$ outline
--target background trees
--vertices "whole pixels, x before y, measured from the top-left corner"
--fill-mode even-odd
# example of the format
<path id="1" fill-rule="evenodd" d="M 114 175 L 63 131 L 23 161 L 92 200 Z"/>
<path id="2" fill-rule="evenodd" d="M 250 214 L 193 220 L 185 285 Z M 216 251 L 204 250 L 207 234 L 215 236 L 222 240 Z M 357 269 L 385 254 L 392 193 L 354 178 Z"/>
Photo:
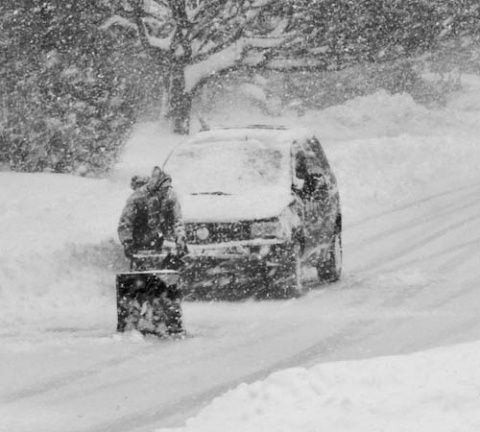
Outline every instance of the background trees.
<path id="1" fill-rule="evenodd" d="M 303 83 L 292 72 L 322 73 L 323 78 L 356 69 L 357 79 L 371 79 L 367 75 L 357 76 L 365 65 L 385 65 L 386 74 L 395 74 L 395 79 L 383 78 L 369 87 L 397 85 L 398 91 L 409 91 L 408 83 L 414 78 L 411 66 L 420 58 L 474 58 L 468 63 L 470 72 L 480 72 L 474 49 L 479 43 L 480 3 L 476 0 L 63 0 L 3 0 L 0 5 L 0 164 L 11 169 L 30 171 L 43 170 L 84 174 L 102 173 L 112 165 L 131 126 L 140 118 L 166 116 L 177 133 L 188 133 L 193 100 L 206 82 L 221 81 L 235 71 L 278 71 L 290 75 L 289 89 L 310 98 L 310 105 L 320 103 L 313 93 L 321 93 L 321 88 L 302 90 Z M 456 59 L 449 67 L 459 66 Z M 323 81 L 316 79 L 318 88 Z"/>
<path id="2" fill-rule="evenodd" d="M 74 172 L 81 174 L 103 172 L 111 165 L 119 148 L 119 144 L 135 120 L 147 89 L 154 90 L 159 87 L 153 83 L 157 77 L 148 70 L 148 60 L 132 44 L 127 34 L 120 39 L 98 29 L 110 15 L 110 10 L 99 2 L 93 0 L 59 1 L 7 0 L 1 4 L 0 18 L 3 36 L 0 48 L 1 105 L 0 130 L 0 162 L 15 170 L 32 171 Z M 139 79 L 143 79 L 142 86 L 136 85 Z"/>
<path id="3" fill-rule="evenodd" d="M 294 9 L 289 1 L 259 0 L 239 0 L 235 1 L 217 0 L 129 0 L 117 4 L 116 13 L 104 26 L 105 29 L 114 26 L 129 28 L 134 27 L 143 49 L 155 61 L 165 78 L 165 89 L 168 95 L 168 109 L 167 116 L 172 119 L 175 132 L 180 133 L 188 133 L 192 98 L 208 78 L 243 67 L 260 67 L 266 64 L 271 56 L 281 47 L 287 46 L 300 33 L 293 28 L 294 16 Z"/>

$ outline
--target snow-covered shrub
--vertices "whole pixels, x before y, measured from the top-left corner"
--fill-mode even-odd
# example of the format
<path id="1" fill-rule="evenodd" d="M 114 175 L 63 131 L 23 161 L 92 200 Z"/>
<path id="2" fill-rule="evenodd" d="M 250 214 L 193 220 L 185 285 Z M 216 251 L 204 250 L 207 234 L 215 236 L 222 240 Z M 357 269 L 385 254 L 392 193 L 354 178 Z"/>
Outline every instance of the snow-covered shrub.
<path id="1" fill-rule="evenodd" d="M 5 30 L 0 48 L 0 79 L 2 86 L 0 101 L 0 164 L 13 170 L 32 172 L 39 171 L 73 173 L 81 175 L 94 175 L 106 172 L 113 164 L 131 127 L 145 110 L 142 108 L 159 95 L 158 74 L 151 66 L 148 58 L 141 54 L 126 36 L 100 31 L 99 24 L 111 11 L 98 5 L 94 8 L 88 0 L 60 2 L 50 0 L 40 3 L 26 1 L 20 5 L 10 2 L 2 6 L 0 24 Z"/>

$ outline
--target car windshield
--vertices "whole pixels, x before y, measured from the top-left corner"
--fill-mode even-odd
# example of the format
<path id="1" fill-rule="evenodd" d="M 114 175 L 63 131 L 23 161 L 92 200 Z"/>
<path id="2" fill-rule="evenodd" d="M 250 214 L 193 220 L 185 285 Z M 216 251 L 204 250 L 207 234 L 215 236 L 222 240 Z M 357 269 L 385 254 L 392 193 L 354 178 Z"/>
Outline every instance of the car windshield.
<path id="1" fill-rule="evenodd" d="M 185 144 L 178 147 L 171 155 L 165 165 L 165 169 L 172 177 L 175 188 L 181 193 L 194 194 L 236 194 L 268 187 L 289 187 L 289 153 L 288 146 L 270 143 L 264 143 L 257 140 L 243 140 L 241 141 L 225 141 Z"/>

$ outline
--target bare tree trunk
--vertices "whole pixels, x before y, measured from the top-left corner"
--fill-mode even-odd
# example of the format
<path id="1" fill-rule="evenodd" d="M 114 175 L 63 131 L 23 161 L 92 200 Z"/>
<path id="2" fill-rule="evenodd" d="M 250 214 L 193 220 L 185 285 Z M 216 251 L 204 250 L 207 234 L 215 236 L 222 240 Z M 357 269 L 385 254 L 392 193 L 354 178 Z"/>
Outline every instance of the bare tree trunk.
<path id="1" fill-rule="evenodd" d="M 184 65 L 180 62 L 173 66 L 171 72 L 170 95 L 170 109 L 168 116 L 171 120 L 173 124 L 173 129 L 174 133 L 185 135 L 189 134 L 190 130 L 190 120 L 192 104 L 192 95 L 186 91 L 185 86 Z"/>
<path id="2" fill-rule="evenodd" d="M 169 75 L 165 74 L 162 79 L 162 84 L 163 88 L 162 95 L 160 103 L 160 113 L 162 117 L 168 117 L 169 105 L 170 83 Z"/>

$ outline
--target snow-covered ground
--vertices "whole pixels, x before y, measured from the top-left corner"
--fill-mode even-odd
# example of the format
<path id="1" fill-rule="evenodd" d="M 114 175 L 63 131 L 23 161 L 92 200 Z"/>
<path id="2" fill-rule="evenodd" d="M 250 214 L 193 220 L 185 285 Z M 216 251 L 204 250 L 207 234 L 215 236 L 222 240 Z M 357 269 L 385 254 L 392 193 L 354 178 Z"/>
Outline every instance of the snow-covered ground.
<path id="1" fill-rule="evenodd" d="M 480 343 L 475 343 L 448 348 L 438 349 L 406 356 L 382 357 L 357 362 L 347 361 L 317 365 L 309 369 L 295 368 L 273 373 L 267 379 L 249 384 L 244 384 L 216 399 L 195 418 L 188 421 L 186 427 L 179 429 L 157 429 L 157 432 L 176 431 L 230 431 L 234 432 L 253 431 L 285 432 L 296 431 L 388 432 L 425 431 L 477 431 L 480 426 L 480 374 L 474 372 L 480 362 Z"/>
<path id="2" fill-rule="evenodd" d="M 292 431 L 334 430 L 345 431 L 479 431 L 480 377 L 476 367 L 480 359 L 479 281 L 480 277 L 480 174 L 480 79 L 467 77 L 463 91 L 452 96 L 446 108 L 428 109 L 415 103 L 409 96 L 380 93 L 300 117 L 288 113 L 273 119 L 224 107 L 213 117 L 218 124 L 273 122 L 316 129 L 339 180 L 345 224 L 345 274 L 340 284 L 315 289 L 299 300 L 257 303 L 185 303 L 185 323 L 192 337 L 180 342 L 158 342 L 135 334 L 115 335 L 114 273 L 125 265 L 116 237 L 116 222 L 129 190 L 129 178 L 133 173 L 148 174 L 153 165 L 161 162 L 177 139 L 158 125 L 146 124 L 138 126 L 110 179 L 98 180 L 61 175 L 0 173 L 0 431 L 149 431 L 176 426 L 182 431 Z"/>

